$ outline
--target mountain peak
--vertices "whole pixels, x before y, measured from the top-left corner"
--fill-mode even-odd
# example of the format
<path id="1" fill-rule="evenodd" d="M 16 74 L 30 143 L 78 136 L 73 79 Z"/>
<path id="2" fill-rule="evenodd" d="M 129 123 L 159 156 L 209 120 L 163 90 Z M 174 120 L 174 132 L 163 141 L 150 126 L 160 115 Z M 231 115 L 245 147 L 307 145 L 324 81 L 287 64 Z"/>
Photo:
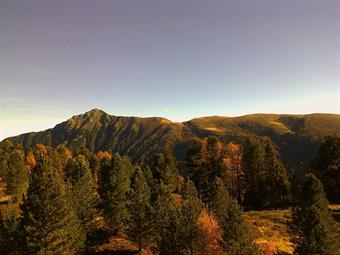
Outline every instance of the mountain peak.
<path id="1" fill-rule="evenodd" d="M 94 108 L 89 111 L 84 114 L 87 115 L 85 114 L 89 115 L 95 115 L 102 114 L 106 114 L 104 111 L 98 108 Z"/>
<path id="2" fill-rule="evenodd" d="M 104 114 L 104 116 L 108 115 L 107 113 L 102 110 L 97 108 L 94 108 L 89 111 L 84 113 L 85 114 L 77 115 L 80 117 L 85 120 L 86 119 L 91 119 L 96 120 L 100 119 Z"/>

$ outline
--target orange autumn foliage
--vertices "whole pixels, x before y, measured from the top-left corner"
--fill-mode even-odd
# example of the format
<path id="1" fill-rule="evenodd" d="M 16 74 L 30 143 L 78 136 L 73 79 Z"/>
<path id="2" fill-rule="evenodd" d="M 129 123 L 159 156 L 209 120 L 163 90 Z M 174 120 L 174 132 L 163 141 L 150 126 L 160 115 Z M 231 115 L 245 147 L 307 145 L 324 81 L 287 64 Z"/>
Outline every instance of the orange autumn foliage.
<path id="1" fill-rule="evenodd" d="M 277 251 L 275 243 L 272 241 L 268 241 L 265 245 L 261 246 L 260 249 L 261 255 L 276 255 L 277 253 Z"/>
<path id="2" fill-rule="evenodd" d="M 72 158 L 73 156 L 72 157 L 72 152 L 63 144 L 58 146 L 57 146 L 56 150 L 62 155 L 63 155 L 66 160 L 68 160 Z"/>
<path id="3" fill-rule="evenodd" d="M 28 168 L 28 169 L 30 173 L 34 167 L 35 167 L 37 163 L 33 153 L 30 151 L 29 151 L 26 156 L 25 160 L 27 168 Z"/>
<path id="4" fill-rule="evenodd" d="M 37 144 L 36 147 L 37 151 L 43 154 L 47 154 L 48 153 L 47 150 L 46 146 L 43 144 Z"/>
<path id="5" fill-rule="evenodd" d="M 112 156 L 108 151 L 100 151 L 96 154 L 97 156 L 100 160 L 106 159 L 107 160 L 111 160 Z"/>
<path id="6" fill-rule="evenodd" d="M 198 216 L 197 222 L 199 229 L 197 238 L 194 242 L 194 255 L 220 255 L 224 254 L 223 249 L 221 246 L 222 236 L 221 231 L 219 225 L 217 221 L 211 213 L 204 211 Z"/>
<path id="7" fill-rule="evenodd" d="M 244 173 L 242 167 L 242 161 L 243 153 L 240 145 L 231 142 L 226 145 L 225 150 L 223 161 L 226 170 L 223 177 L 224 181 L 228 184 L 229 189 L 229 193 L 234 197 L 238 199 L 238 201 L 243 201 L 243 186 L 242 188 L 243 183 Z"/>

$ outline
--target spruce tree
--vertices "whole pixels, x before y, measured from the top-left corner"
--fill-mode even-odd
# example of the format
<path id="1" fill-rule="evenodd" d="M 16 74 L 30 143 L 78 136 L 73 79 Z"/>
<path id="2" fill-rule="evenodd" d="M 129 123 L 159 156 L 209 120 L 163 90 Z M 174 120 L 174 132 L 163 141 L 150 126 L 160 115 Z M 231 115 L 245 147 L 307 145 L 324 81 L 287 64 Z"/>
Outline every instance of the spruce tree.
<path id="1" fill-rule="evenodd" d="M 65 174 L 67 179 L 71 185 L 72 197 L 79 219 L 84 230 L 86 234 L 95 228 L 93 222 L 97 214 L 97 210 L 96 207 L 98 203 L 99 198 L 97 194 L 97 186 L 89 165 L 89 163 L 85 156 L 81 155 L 77 155 L 74 159 L 70 159 L 65 170 Z"/>
<path id="2" fill-rule="evenodd" d="M 243 212 L 236 200 L 229 195 L 227 190 L 222 180 L 217 177 L 214 184 L 214 199 L 211 205 L 212 210 L 216 217 L 219 223 L 222 230 L 223 244 L 225 250 L 228 255 L 251 255 L 258 254 L 258 251 L 254 243 L 253 237 L 252 237 L 247 225 L 243 218 Z"/>
<path id="3" fill-rule="evenodd" d="M 290 226 L 290 230 L 295 250 L 294 254 L 299 255 L 334 255 L 339 254 L 339 242 L 336 238 L 335 226 L 335 222 L 331 215 L 321 182 L 312 174 L 308 174 L 305 178 L 300 188 L 300 191 L 298 195 L 297 206 L 293 208 L 292 219 Z"/>
<path id="4" fill-rule="evenodd" d="M 101 174 L 102 185 L 101 188 L 101 193 L 103 201 L 103 209 L 104 213 L 107 217 L 109 222 L 113 227 L 117 234 L 122 234 L 127 230 L 128 226 L 128 222 L 130 217 L 128 207 L 128 201 L 127 196 L 130 190 L 131 176 L 133 171 L 133 167 L 130 161 L 127 157 L 122 157 L 117 154 L 115 154 L 109 164 L 105 164 L 102 169 Z"/>
<path id="5" fill-rule="evenodd" d="M 129 210 L 130 214 L 129 225 L 128 237 L 137 242 L 138 244 L 139 252 L 141 252 L 142 248 L 152 240 L 154 236 L 155 227 L 154 226 L 154 214 L 153 209 L 150 202 L 150 197 L 151 193 L 149 187 L 147 183 L 144 175 L 141 169 L 137 168 L 132 179 L 132 188 L 129 194 Z"/>
<path id="6" fill-rule="evenodd" d="M 26 198 L 23 205 L 23 217 L 21 223 L 23 227 L 26 247 L 25 252 L 28 254 L 43 255 L 51 254 L 56 255 L 68 255 L 79 254 L 82 250 L 84 246 L 85 236 L 81 228 L 74 208 L 69 198 L 68 188 L 63 179 L 60 169 L 56 169 L 52 160 L 48 155 L 40 154 L 37 165 L 33 170 L 31 181 Z"/>

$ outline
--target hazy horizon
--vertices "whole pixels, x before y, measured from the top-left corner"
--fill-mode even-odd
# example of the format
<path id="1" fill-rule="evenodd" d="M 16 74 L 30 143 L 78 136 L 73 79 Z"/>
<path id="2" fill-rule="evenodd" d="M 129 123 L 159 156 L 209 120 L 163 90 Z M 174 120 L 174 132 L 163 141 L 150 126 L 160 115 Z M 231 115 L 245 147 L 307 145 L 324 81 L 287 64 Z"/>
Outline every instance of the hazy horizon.
<path id="1" fill-rule="evenodd" d="M 339 77 L 340 59 L 339 39 L 340 33 L 340 8 L 338 0 L 184 0 L 180 1 L 132 0 L 120 1 L 68 0 L 52 1 L 30 0 L 2 0 L 0 4 L 0 140 L 18 134 L 50 128 L 74 115 L 83 113 L 93 108 L 98 108 L 112 115 L 147 117 L 157 116 L 180 122 L 203 116 L 237 116 L 255 113 L 296 114 L 325 113 L 340 114 L 340 81 Z"/>

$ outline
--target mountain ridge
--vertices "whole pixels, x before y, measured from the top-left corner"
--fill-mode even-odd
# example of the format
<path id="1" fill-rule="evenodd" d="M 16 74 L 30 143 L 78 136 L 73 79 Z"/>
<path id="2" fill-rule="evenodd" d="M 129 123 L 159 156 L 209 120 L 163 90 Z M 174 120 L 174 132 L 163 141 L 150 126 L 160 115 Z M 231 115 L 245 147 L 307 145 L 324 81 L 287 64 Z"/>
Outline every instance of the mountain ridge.
<path id="1" fill-rule="evenodd" d="M 315 152 L 325 136 L 330 135 L 340 134 L 340 114 L 334 114 L 250 114 L 236 117 L 218 116 L 211 116 L 196 118 L 182 122 L 174 122 L 162 117 L 147 117 L 117 116 L 108 114 L 100 109 L 95 108 L 85 113 L 76 115 L 52 128 L 43 131 L 27 133 L 5 139 L 22 145 L 26 149 L 39 143 L 55 147 L 60 144 L 65 143 L 74 150 L 84 147 L 94 152 L 101 150 L 106 150 L 128 155 L 135 161 L 144 160 L 156 152 L 163 151 L 169 151 L 173 152 L 178 161 L 184 161 L 185 152 L 190 140 L 194 138 L 200 139 L 212 135 L 218 136 L 222 140 L 226 142 L 232 141 L 241 142 L 247 137 L 252 136 L 262 137 L 269 136 L 278 147 L 287 168 L 298 168 L 302 162 L 307 163 Z"/>

